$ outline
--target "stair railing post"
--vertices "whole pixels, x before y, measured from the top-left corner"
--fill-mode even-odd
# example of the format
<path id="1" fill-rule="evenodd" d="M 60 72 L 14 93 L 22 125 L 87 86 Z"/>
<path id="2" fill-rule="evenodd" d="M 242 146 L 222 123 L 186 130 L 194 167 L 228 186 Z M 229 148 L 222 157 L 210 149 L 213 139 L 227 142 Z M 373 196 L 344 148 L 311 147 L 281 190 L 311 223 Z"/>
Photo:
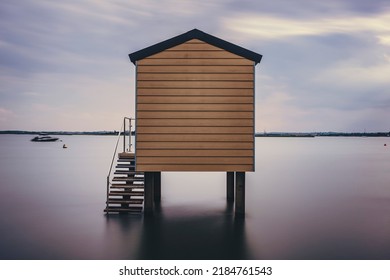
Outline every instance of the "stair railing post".
<path id="1" fill-rule="evenodd" d="M 131 142 L 132 144 L 131 139 L 131 134 L 132 124 L 132 120 L 133 119 L 129 118 L 129 152 L 131 152 L 131 145 L 132 147 Z"/>
<path id="2" fill-rule="evenodd" d="M 106 208 L 108 211 L 109 201 L 109 185 L 110 183 L 109 178 L 110 180 L 110 175 L 108 175 L 107 178 L 107 182 L 106 197 Z M 108 215 L 108 212 L 107 213 Z"/>
<path id="3" fill-rule="evenodd" d="M 125 152 L 126 146 L 126 140 L 125 142 L 126 138 L 126 118 L 124 118 L 123 123 L 123 152 Z"/>

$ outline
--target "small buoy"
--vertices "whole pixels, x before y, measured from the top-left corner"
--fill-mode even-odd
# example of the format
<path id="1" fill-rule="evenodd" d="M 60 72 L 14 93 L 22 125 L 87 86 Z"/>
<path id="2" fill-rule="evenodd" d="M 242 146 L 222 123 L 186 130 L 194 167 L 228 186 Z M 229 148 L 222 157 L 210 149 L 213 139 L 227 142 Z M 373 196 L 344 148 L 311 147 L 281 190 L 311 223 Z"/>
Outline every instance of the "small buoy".
<path id="1" fill-rule="evenodd" d="M 64 144 L 63 147 L 65 150 L 67 148 L 66 144 Z"/>

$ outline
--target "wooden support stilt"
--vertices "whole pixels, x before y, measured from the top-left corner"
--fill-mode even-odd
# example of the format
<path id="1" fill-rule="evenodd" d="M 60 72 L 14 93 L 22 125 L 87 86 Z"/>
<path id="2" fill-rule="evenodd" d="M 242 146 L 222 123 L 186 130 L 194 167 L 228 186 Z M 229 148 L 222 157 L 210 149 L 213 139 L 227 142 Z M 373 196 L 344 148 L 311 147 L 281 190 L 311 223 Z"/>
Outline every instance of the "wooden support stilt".
<path id="1" fill-rule="evenodd" d="M 229 202 L 233 202 L 234 200 L 234 172 L 227 172 L 226 182 L 227 184 L 227 201 Z"/>
<path id="2" fill-rule="evenodd" d="M 161 202 L 161 172 L 153 172 L 154 174 L 154 201 L 157 203 Z"/>
<path id="3" fill-rule="evenodd" d="M 145 195 L 144 202 L 144 210 L 145 214 L 149 214 L 153 213 L 154 207 L 154 173 L 152 172 L 145 172 L 144 175 L 145 182 L 144 189 L 144 197 Z"/>
<path id="4" fill-rule="evenodd" d="M 245 215 L 245 172 L 236 172 L 236 192 L 235 211 L 236 215 L 242 216 Z"/>

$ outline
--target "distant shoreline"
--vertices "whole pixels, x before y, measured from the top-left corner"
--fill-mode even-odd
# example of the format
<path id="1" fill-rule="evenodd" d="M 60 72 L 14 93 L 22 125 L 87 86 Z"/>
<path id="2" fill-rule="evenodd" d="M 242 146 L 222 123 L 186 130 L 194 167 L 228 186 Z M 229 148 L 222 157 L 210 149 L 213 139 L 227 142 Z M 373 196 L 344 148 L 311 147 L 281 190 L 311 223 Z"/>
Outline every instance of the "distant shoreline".
<path id="1" fill-rule="evenodd" d="M 280 132 L 276 132 L 274 133 L 256 133 L 255 136 L 258 137 L 390 137 L 390 132 L 354 132 L 350 133 L 344 132 L 325 132 L 303 133 L 298 133 Z"/>
<path id="2" fill-rule="evenodd" d="M 55 135 L 92 135 L 109 136 L 113 136 L 118 135 L 119 131 L 93 131 L 89 132 L 87 131 L 83 132 L 71 131 L 32 131 L 12 130 L 3 130 L 5 131 L 0 131 L 0 135 L 4 134 L 21 135 L 36 135 L 44 133 L 44 134 Z"/>
<path id="3" fill-rule="evenodd" d="M 306 137 L 310 138 L 315 137 L 390 137 L 390 132 L 315 132 L 311 133 L 299 132 L 281 132 L 259 133 L 255 133 L 255 137 Z M 62 131 L 35 131 L 13 130 L 4 130 L 0 131 L 0 135 L 8 134 L 17 135 L 37 135 L 43 133 L 53 135 L 87 135 L 110 136 L 114 136 L 118 135 L 118 131 Z M 134 131 L 131 132 L 134 134 Z"/>

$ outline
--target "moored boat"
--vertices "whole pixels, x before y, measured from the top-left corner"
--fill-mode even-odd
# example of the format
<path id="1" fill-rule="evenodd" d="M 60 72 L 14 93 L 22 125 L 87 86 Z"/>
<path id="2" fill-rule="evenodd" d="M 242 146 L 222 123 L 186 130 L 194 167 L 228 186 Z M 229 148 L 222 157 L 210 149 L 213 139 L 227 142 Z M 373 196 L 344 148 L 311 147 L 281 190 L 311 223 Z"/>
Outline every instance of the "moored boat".
<path id="1" fill-rule="evenodd" d="M 48 136 L 50 135 L 44 134 L 39 134 L 39 135 L 31 139 L 31 141 L 36 142 L 54 142 L 59 140 L 59 138 Z"/>

